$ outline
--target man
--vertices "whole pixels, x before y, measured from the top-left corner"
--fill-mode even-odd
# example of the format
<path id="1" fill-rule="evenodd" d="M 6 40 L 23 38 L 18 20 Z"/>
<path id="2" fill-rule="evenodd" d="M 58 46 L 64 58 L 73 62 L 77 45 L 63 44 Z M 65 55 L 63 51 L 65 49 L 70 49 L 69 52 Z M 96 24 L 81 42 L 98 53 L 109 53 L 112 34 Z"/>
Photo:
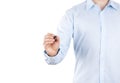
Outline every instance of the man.
<path id="1" fill-rule="evenodd" d="M 62 20 L 59 27 L 58 28 L 58 34 L 57 36 L 51 33 L 49 33 L 45 36 L 44 41 L 45 54 L 46 58 L 46 62 L 49 64 L 56 64 L 63 60 L 63 59 L 66 54 L 67 50 L 68 50 L 71 38 L 73 38 L 75 55 L 76 59 L 75 71 L 73 83 L 120 83 L 120 34 L 120 5 L 110 0 L 88 0 L 68 10 Z"/>

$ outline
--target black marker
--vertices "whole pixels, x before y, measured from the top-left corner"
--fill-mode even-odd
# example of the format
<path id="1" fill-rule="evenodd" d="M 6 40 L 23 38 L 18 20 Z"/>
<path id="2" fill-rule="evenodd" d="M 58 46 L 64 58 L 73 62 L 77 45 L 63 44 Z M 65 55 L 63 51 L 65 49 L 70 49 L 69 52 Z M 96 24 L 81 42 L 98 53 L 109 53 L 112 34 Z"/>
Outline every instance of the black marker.
<path id="1" fill-rule="evenodd" d="M 57 41 L 57 36 L 54 36 L 55 41 Z"/>

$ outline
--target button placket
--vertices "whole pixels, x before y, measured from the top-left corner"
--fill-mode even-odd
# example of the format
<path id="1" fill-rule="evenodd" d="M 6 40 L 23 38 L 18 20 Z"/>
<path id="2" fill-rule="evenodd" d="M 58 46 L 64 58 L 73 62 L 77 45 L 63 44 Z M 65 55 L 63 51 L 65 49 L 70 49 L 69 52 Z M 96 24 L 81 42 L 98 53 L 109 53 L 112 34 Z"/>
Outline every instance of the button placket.
<path id="1" fill-rule="evenodd" d="M 100 55 L 99 59 L 100 57 L 100 63 L 99 61 L 100 65 L 100 83 L 104 83 L 104 58 L 105 44 L 105 32 L 104 19 L 104 11 L 102 11 L 99 13 L 100 21 L 100 53 L 99 57 Z"/>

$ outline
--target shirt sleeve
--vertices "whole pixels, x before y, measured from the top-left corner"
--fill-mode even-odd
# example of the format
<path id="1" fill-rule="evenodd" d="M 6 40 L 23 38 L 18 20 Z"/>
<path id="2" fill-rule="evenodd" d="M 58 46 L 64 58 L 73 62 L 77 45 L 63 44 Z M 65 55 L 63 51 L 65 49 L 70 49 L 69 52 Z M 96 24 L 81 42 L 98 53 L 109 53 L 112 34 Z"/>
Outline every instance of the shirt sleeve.
<path id="1" fill-rule="evenodd" d="M 74 30 L 73 25 L 73 15 L 71 10 L 67 10 L 69 11 L 66 11 L 65 15 L 63 16 L 59 25 L 57 29 L 57 34 L 60 38 L 60 48 L 57 55 L 53 57 L 48 56 L 47 53 L 44 52 L 45 57 L 46 59 L 45 60 L 48 64 L 53 65 L 60 63 L 64 58 L 67 52 L 70 45 L 70 42 L 73 35 L 73 28 Z"/>

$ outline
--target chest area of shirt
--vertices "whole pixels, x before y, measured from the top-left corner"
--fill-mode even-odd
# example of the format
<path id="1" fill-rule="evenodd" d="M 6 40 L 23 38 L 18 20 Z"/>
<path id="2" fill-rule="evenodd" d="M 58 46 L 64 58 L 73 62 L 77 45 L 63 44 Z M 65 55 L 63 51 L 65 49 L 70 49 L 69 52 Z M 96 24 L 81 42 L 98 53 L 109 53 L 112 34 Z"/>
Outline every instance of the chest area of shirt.
<path id="1" fill-rule="evenodd" d="M 115 33 L 117 34 L 119 33 L 120 35 L 120 14 L 118 13 L 107 13 L 109 12 L 105 13 L 98 13 L 94 12 L 92 13 L 82 13 L 78 14 L 75 16 L 74 17 L 74 28 L 76 28 L 80 30 L 82 32 L 89 33 L 93 34 L 91 33 L 96 33 L 97 31 L 97 33 L 101 31 L 101 30 L 105 30 L 107 34 L 108 33 L 115 34 Z"/>

